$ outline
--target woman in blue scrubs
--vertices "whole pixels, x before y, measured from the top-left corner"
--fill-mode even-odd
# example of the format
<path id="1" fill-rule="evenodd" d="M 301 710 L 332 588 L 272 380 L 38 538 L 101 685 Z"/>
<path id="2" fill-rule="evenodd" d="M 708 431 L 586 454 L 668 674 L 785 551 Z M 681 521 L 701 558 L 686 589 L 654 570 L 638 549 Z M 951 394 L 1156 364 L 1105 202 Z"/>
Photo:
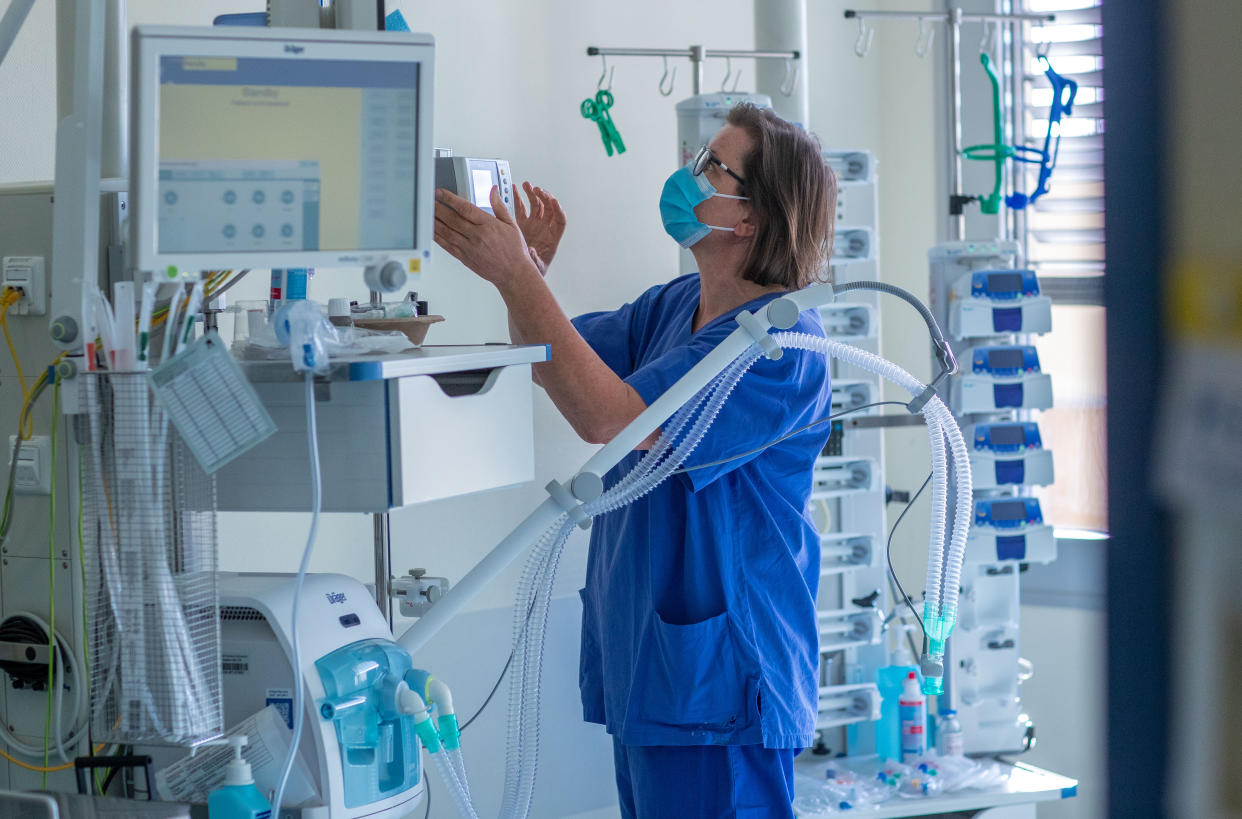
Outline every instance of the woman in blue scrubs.
<path id="1" fill-rule="evenodd" d="M 789 350 L 776 362 L 762 357 L 740 381 L 683 471 L 628 507 L 597 518 L 592 527 L 583 610 L 580 682 L 585 720 L 602 723 L 612 736 L 621 811 L 625 817 L 792 817 L 794 754 L 813 743 L 817 705 L 819 539 L 807 510 L 813 463 L 826 442 L 830 425 L 821 424 L 764 447 L 828 413 L 831 396 L 827 364 L 820 354 Z M 815 138 L 769 111 L 744 105 L 731 110 L 726 125 L 691 163 L 669 176 L 660 198 L 661 217 L 670 236 L 693 253 L 700 271 L 652 288 L 618 309 L 567 319 L 542 278 L 564 231 L 565 218 L 554 198 L 528 184 L 529 212 L 519 197 L 512 217 L 492 190 L 494 217 L 447 191 L 437 191 L 435 238 L 442 247 L 497 287 L 507 306 L 513 342 L 551 344 L 551 360 L 534 366 L 535 377 L 579 435 L 590 443 L 606 443 L 734 329 L 739 310 L 754 311 L 782 293 L 803 288 L 827 273 L 837 186 Z M 808 310 L 793 331 L 824 335 L 818 316 Z M 636 450 L 604 478 L 609 486 L 642 457 Z"/>

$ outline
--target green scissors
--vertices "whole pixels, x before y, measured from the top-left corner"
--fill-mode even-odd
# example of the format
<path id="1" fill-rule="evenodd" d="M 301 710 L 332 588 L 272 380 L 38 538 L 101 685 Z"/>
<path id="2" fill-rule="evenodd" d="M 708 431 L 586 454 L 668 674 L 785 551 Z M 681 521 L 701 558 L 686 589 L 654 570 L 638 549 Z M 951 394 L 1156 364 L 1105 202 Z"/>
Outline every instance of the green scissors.
<path id="1" fill-rule="evenodd" d="M 608 111 L 616 103 L 613 94 L 608 89 L 600 89 L 593 98 L 584 99 L 580 106 L 581 115 L 585 118 L 593 120 L 599 128 L 602 141 L 608 156 L 626 152 L 626 147 Z"/>

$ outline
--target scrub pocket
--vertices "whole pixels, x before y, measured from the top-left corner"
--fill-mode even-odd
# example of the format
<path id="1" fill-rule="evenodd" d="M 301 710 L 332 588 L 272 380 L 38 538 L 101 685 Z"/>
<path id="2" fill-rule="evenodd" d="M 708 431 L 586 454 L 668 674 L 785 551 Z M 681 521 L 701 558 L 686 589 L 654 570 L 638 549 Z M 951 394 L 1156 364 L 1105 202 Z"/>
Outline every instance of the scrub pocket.
<path id="1" fill-rule="evenodd" d="M 686 625 L 672 625 L 654 613 L 638 653 L 634 683 L 631 693 L 631 715 L 637 714 L 644 722 L 673 726 L 727 731 L 744 728 L 750 724 L 756 712 L 757 676 L 746 674 L 733 629 L 726 612 L 703 621 Z"/>
<path id="2" fill-rule="evenodd" d="M 602 677 L 602 659 L 596 636 L 595 618 L 586 597 L 585 587 L 579 593 L 583 608 L 582 618 L 579 681 L 584 717 L 587 721 L 604 723 L 604 701 Z"/>

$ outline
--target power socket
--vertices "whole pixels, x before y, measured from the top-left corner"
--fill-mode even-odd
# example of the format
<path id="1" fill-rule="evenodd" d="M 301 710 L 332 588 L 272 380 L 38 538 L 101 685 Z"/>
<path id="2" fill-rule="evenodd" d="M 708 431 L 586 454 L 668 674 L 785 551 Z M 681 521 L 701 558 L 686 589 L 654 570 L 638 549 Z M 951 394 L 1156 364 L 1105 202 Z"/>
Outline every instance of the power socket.
<path id="1" fill-rule="evenodd" d="M 32 436 L 31 440 L 22 441 L 14 481 L 14 491 L 19 494 L 51 495 L 51 441 L 49 436 Z M 5 464 L 11 464 L 13 450 L 16 445 L 16 436 L 9 436 L 9 457 Z"/>
<path id="2" fill-rule="evenodd" d="M 5 256 L 0 262 L 0 283 L 5 286 L 21 289 L 23 295 L 11 309 L 16 315 L 33 316 L 42 316 L 47 314 L 47 296 L 45 260 L 42 256 Z"/>

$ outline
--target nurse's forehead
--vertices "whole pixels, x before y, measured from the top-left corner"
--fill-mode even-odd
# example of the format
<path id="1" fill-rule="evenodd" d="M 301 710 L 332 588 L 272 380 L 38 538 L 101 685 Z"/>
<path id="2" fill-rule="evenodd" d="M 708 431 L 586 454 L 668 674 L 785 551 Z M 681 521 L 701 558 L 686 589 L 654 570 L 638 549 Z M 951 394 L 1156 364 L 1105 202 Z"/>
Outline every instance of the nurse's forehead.
<path id="1" fill-rule="evenodd" d="M 740 167 L 742 159 L 751 147 L 752 140 L 747 130 L 731 125 L 726 125 L 710 141 L 709 146 L 717 158 L 731 167 Z"/>

